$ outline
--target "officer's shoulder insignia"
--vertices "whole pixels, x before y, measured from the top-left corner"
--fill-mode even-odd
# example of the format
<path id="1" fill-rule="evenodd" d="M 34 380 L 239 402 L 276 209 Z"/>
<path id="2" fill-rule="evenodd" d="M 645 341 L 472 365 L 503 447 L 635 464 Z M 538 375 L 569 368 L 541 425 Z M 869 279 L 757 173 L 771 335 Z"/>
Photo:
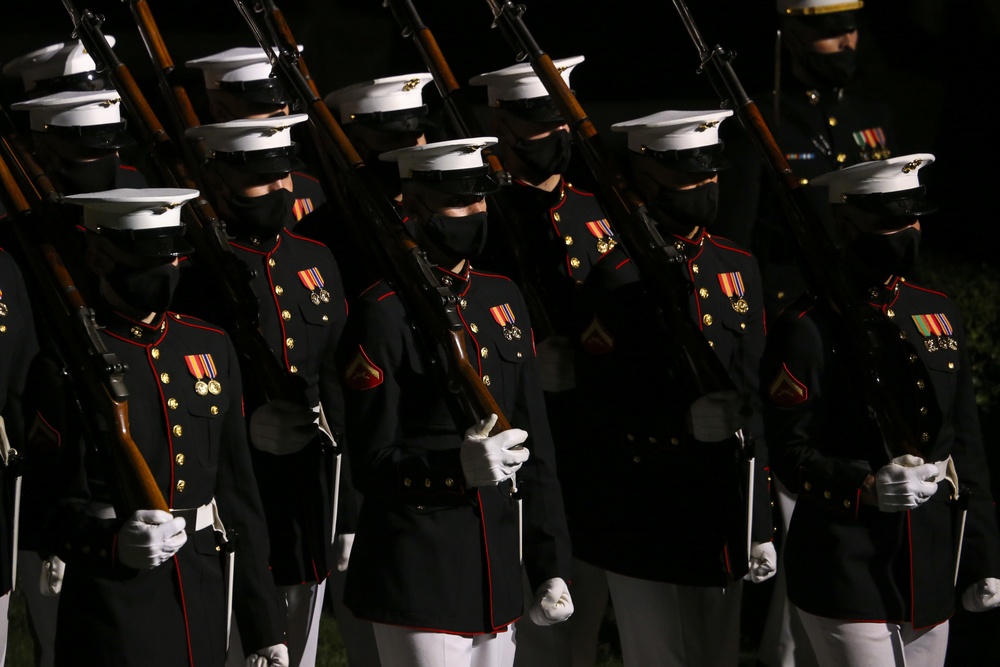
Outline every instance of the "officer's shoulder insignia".
<path id="1" fill-rule="evenodd" d="M 521 329 L 515 325 L 516 318 L 508 302 L 504 304 L 490 307 L 490 313 L 497 324 L 501 326 L 504 338 L 509 341 L 515 339 L 520 339 L 522 335 Z"/>
<path id="2" fill-rule="evenodd" d="M 911 317 L 918 331 L 922 335 L 925 348 L 930 352 L 936 352 L 940 350 L 958 350 L 958 344 L 953 335 L 953 328 L 947 315 L 942 313 L 932 314 L 912 315 Z"/>
<path id="3" fill-rule="evenodd" d="M 581 333 L 581 346 L 588 352 L 595 355 L 600 355 L 607 354 L 613 351 L 615 346 L 614 338 L 607 331 L 596 316 L 588 327 Z"/>
<path id="4" fill-rule="evenodd" d="M 780 407 L 792 407 L 806 401 L 808 397 L 808 388 L 789 371 L 786 365 L 782 364 L 781 369 L 769 386 L 768 393 L 771 402 Z"/>
<path id="5" fill-rule="evenodd" d="M 314 210 L 314 207 L 311 198 L 298 198 L 293 205 L 293 213 L 295 216 L 296 220 L 300 220 Z"/>
<path id="6" fill-rule="evenodd" d="M 345 371 L 345 380 L 348 386 L 356 390 L 362 391 L 372 389 L 382 383 L 384 379 L 384 372 L 369 358 L 360 343 L 357 352 Z"/>

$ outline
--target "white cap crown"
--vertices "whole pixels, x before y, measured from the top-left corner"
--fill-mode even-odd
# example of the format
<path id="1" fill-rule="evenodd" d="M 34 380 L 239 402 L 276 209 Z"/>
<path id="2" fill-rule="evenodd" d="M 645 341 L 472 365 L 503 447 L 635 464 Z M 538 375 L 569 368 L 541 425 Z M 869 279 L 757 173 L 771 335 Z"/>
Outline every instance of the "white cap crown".
<path id="1" fill-rule="evenodd" d="M 287 116 L 282 115 L 263 119 L 241 119 L 189 128 L 185 134 L 189 137 L 202 139 L 205 148 L 209 155 L 217 151 L 228 153 L 247 151 L 258 151 L 292 146 L 291 127 L 308 119 L 307 114 L 295 114 Z"/>
<path id="2" fill-rule="evenodd" d="M 98 67 L 80 41 L 76 41 L 53 44 L 20 56 L 7 63 L 3 68 L 3 74 L 9 76 L 21 76 L 26 92 L 35 89 L 38 81 L 94 71 Z M 115 38 L 109 35 L 105 35 L 110 46 L 114 46 Z"/>
<path id="3" fill-rule="evenodd" d="M 193 68 L 202 69 L 207 90 L 218 90 L 224 83 L 234 83 L 265 80 L 271 78 L 272 66 L 265 52 L 259 47 L 236 47 L 222 52 L 196 59 L 186 61 L 185 66 Z M 302 51 L 303 47 L 299 45 L 297 50 Z"/>
<path id="4" fill-rule="evenodd" d="M 482 150 L 497 143 L 497 137 L 478 137 L 437 142 L 399 149 L 381 154 L 379 158 L 384 161 L 398 161 L 400 177 L 409 178 L 416 172 L 442 172 L 472 169 L 485 166 Z"/>
<path id="5" fill-rule="evenodd" d="M 98 232 L 102 229 L 121 231 L 142 231 L 181 226 L 180 213 L 183 204 L 199 195 L 199 190 L 171 188 L 122 188 L 105 191 L 65 196 L 64 201 L 82 206 L 84 211 L 84 224 L 87 229 Z"/>
<path id="6" fill-rule="evenodd" d="M 325 104 L 332 108 L 338 108 L 342 123 L 353 122 L 355 115 L 390 112 L 423 107 L 422 88 L 433 80 L 431 73 L 423 72 L 381 78 L 354 84 L 329 93 L 324 99 Z"/>
<path id="7" fill-rule="evenodd" d="M 499 102 L 532 99 L 548 96 L 548 91 L 529 63 L 521 63 L 495 71 L 478 75 L 469 80 L 470 85 L 486 85 L 488 99 L 490 106 L 499 106 Z M 568 87 L 570 85 L 570 75 L 573 69 L 584 60 L 584 56 L 576 56 L 552 61 Z"/>
<path id="8" fill-rule="evenodd" d="M 934 162 L 935 156 L 926 152 L 895 157 L 884 160 L 864 162 L 846 167 L 842 169 L 824 174 L 811 180 L 810 186 L 829 186 L 828 202 L 833 203 L 843 203 L 845 195 L 859 195 L 882 194 L 911 190 L 920 187 L 919 170 Z"/>
<path id="9" fill-rule="evenodd" d="M 115 124 L 121 122 L 120 97 L 116 90 L 102 90 L 98 91 L 66 91 L 10 105 L 12 110 L 25 110 L 29 112 L 31 130 L 45 132 L 50 126 L 67 127 L 82 127 Z"/>
<path id="10" fill-rule="evenodd" d="M 812 16 L 861 9 L 864 5 L 863 0 L 777 0 L 776 7 L 779 14 L 790 16 Z"/>
<path id="11" fill-rule="evenodd" d="M 733 115 L 733 110 L 687 111 L 669 110 L 612 125 L 611 130 L 617 132 L 628 132 L 628 149 L 641 154 L 648 150 L 659 152 L 683 150 L 714 145 L 719 143 L 719 126 L 723 120 Z"/>

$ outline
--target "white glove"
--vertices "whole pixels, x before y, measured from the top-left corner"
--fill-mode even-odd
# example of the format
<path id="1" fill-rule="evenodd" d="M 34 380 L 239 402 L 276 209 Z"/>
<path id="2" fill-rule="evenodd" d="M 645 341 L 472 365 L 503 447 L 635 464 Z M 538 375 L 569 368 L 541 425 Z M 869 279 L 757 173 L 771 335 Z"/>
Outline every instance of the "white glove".
<path id="1" fill-rule="evenodd" d="M 287 646 L 283 644 L 279 644 L 260 649 L 247 657 L 245 663 L 246 667 L 289 667 L 289 658 Z"/>
<path id="2" fill-rule="evenodd" d="M 884 512 L 902 511 L 915 509 L 929 499 L 937 490 L 936 478 L 941 474 L 937 465 L 926 463 L 920 458 L 909 455 L 905 455 L 894 459 L 887 465 L 878 470 L 875 475 L 875 485 L 879 509 Z"/>
<path id="3" fill-rule="evenodd" d="M 146 570 L 154 568 L 172 557 L 186 542 L 187 536 L 184 530 L 186 523 L 184 517 L 173 517 L 170 513 L 160 510 L 137 510 L 119 530 L 117 542 L 118 559 L 124 564 L 138 570 Z"/>
<path id="4" fill-rule="evenodd" d="M 39 585 L 41 595 L 48 597 L 55 596 L 60 593 L 65 571 L 65 563 L 54 555 L 49 558 L 42 561 L 41 568 Z"/>
<path id="5" fill-rule="evenodd" d="M 535 625 L 548 626 L 567 620 L 574 613 L 574 606 L 566 582 L 561 578 L 556 577 L 548 580 L 540 586 L 536 592 L 535 600 L 529 611 L 529 618 Z"/>
<path id="6" fill-rule="evenodd" d="M 719 391 L 704 395 L 692 403 L 689 410 L 691 432 L 696 440 L 703 442 L 720 442 L 732 437 L 739 430 L 747 425 L 752 411 L 746 401 L 736 391 Z"/>
<path id="7" fill-rule="evenodd" d="M 292 454 L 303 449 L 318 435 L 319 430 L 317 413 L 308 407 L 282 399 L 274 399 L 255 409 L 250 418 L 249 433 L 251 444 L 259 450 L 276 455 Z"/>
<path id="8" fill-rule="evenodd" d="M 469 485 L 474 487 L 495 485 L 512 477 L 529 457 L 529 451 L 520 445 L 527 439 L 528 433 L 521 429 L 513 428 L 493 436 L 488 435 L 497 421 L 497 415 L 492 414 L 489 419 L 482 420 L 476 425 L 467 430 L 460 451 L 460 459 L 463 472 Z"/>
<path id="9" fill-rule="evenodd" d="M 767 580 L 776 574 L 776 551 L 772 542 L 759 543 L 752 541 L 751 546 L 749 564 L 749 572 L 743 578 L 756 584 Z"/>
<path id="10" fill-rule="evenodd" d="M 539 381 L 543 390 L 547 392 L 563 392 L 574 388 L 576 384 L 575 377 L 575 349 L 572 342 L 569 338 L 561 336 L 548 336 L 536 346 L 536 366 L 538 370 Z"/>
<path id="11" fill-rule="evenodd" d="M 342 533 L 337 536 L 335 544 L 336 560 L 336 566 L 337 570 L 342 572 L 347 570 L 355 536 L 355 533 Z"/>
<path id="12" fill-rule="evenodd" d="M 969 586 L 962 594 L 962 604 L 965 609 L 971 612 L 983 612 L 994 608 L 1000 605 L 1000 580 L 991 577 L 985 578 Z"/>

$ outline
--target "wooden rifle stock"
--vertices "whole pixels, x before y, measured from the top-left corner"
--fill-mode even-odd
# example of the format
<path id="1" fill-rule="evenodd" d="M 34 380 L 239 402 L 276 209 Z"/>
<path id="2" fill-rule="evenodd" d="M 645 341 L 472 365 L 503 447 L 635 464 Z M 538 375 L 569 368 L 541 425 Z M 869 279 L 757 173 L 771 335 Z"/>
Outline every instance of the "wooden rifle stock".
<path id="1" fill-rule="evenodd" d="M 604 145 L 596 129 L 558 71 L 551 58 L 538 46 L 521 18 L 525 8 L 508 0 L 486 0 L 494 16 L 493 26 L 499 28 L 515 52 L 518 61 L 528 57 L 533 68 L 562 115 L 568 122 L 587 165 L 596 180 L 602 200 L 620 236 L 620 243 L 631 258 L 643 280 L 661 306 L 668 325 L 668 335 L 674 339 L 666 345 L 673 353 L 671 360 L 678 382 L 690 391 L 690 402 L 695 403 L 708 395 L 737 393 L 733 381 L 689 314 L 687 285 L 674 264 L 682 260 L 674 246 L 664 240 L 649 217 L 641 197 L 633 190 Z"/>
<path id="2" fill-rule="evenodd" d="M 85 395 L 78 397 L 90 414 L 100 414 L 109 426 L 108 451 L 127 515 L 141 509 L 157 509 L 168 511 L 169 507 L 130 432 L 128 412 L 128 394 L 124 377 L 127 368 L 105 347 L 98 333 L 93 311 L 86 303 L 56 249 L 46 238 L 50 224 L 39 218 L 38 212 L 45 209 L 45 203 L 38 194 L 51 185 L 33 185 L 33 177 L 42 173 L 30 155 L 16 147 L 23 146 L 10 129 L 9 121 L 4 113 L 3 137 L 0 141 L 0 178 L 4 202 L 10 212 L 14 235 L 34 286 L 41 291 L 41 305 L 60 353 L 69 357 L 67 368 L 73 377 L 74 383 Z M 19 182 L 31 185 L 34 197 L 30 204 Z"/>
<path id="3" fill-rule="evenodd" d="M 259 328 L 259 304 L 252 290 L 249 271 L 235 255 L 228 243 L 223 225 L 209 202 L 202 196 L 189 202 L 182 211 L 192 244 L 210 272 L 212 285 L 220 291 L 218 304 L 227 309 L 225 326 L 241 359 L 240 365 L 244 373 L 244 387 L 259 390 L 260 396 L 251 397 L 251 403 L 258 404 L 277 397 L 305 405 L 304 386 L 289 374 L 279 363 Z M 125 65 L 119 61 L 101 31 L 102 18 L 87 10 L 80 14 L 69 0 L 62 0 L 75 23 L 75 31 L 100 69 L 107 70 L 125 106 L 137 122 L 162 181 L 173 187 L 199 189 L 179 151 L 151 108 Z"/>
<path id="4" fill-rule="evenodd" d="M 852 349 L 851 357 L 857 362 L 856 372 L 862 375 L 866 400 L 880 428 L 887 451 L 894 457 L 906 454 L 922 457 L 912 428 L 881 376 L 882 360 L 892 354 L 906 354 L 896 333 L 882 320 L 880 314 L 863 300 L 849 281 L 841 258 L 827 232 L 819 220 L 804 213 L 807 208 L 802 196 L 801 183 L 795 176 L 755 103 L 748 97 L 732 67 L 734 54 L 717 45 L 713 49 L 707 46 L 684 0 L 672 0 L 699 54 L 701 71 L 706 71 L 725 108 L 732 108 L 752 142 L 769 175 L 780 202 L 787 228 L 799 248 L 800 266 L 811 292 L 836 315 L 843 326 Z"/>
<path id="5" fill-rule="evenodd" d="M 354 223 L 367 225 L 369 244 L 387 280 L 396 290 L 421 333 L 428 336 L 443 349 L 448 368 L 448 389 L 457 400 L 466 416 L 474 422 L 495 414 L 499 417 L 493 433 L 509 429 L 510 425 L 469 360 L 465 344 L 464 327 L 459 316 L 457 299 L 448 287 L 441 284 L 425 254 L 407 234 L 396 209 L 384 194 L 375 177 L 369 170 L 328 108 L 314 91 L 297 66 L 297 54 L 288 48 L 269 43 L 245 0 L 233 0 L 264 52 L 271 58 L 274 70 L 292 94 L 302 101 L 313 125 L 322 139 L 321 145 L 329 151 L 356 203 L 361 219 Z"/>

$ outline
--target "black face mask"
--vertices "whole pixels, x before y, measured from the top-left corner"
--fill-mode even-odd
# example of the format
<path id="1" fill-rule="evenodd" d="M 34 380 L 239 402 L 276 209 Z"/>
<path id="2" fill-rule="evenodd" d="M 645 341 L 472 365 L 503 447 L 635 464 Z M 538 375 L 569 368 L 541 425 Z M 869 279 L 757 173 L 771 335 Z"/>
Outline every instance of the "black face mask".
<path id="1" fill-rule="evenodd" d="M 916 267 L 921 231 L 913 227 L 909 227 L 890 234 L 861 233 L 847 245 L 871 278 L 879 281 L 890 275 L 906 276 Z"/>
<path id="2" fill-rule="evenodd" d="M 163 313 L 168 309 L 179 281 L 179 267 L 170 262 L 150 268 L 137 269 L 118 264 L 104 277 L 117 295 L 138 313 Z"/>
<path id="3" fill-rule="evenodd" d="M 689 230 L 694 227 L 705 227 L 714 222 L 719 202 L 719 183 L 709 182 L 694 188 L 683 190 L 675 190 L 665 187 L 661 187 L 654 200 L 653 205 L 681 227 L 685 227 Z"/>
<path id="4" fill-rule="evenodd" d="M 558 130 L 543 138 L 528 140 L 520 140 L 514 143 L 512 147 L 513 151 L 517 156 L 527 167 L 538 175 L 547 176 L 564 173 L 569 166 L 572 155 L 569 131 Z"/>
<path id="5" fill-rule="evenodd" d="M 819 53 L 812 51 L 805 51 L 798 54 L 799 63 L 819 84 L 834 87 L 844 87 L 852 81 L 857 67 L 857 52 L 853 49 L 846 49 L 832 53 Z"/>
<path id="6" fill-rule="evenodd" d="M 120 165 L 120 157 L 115 153 L 111 153 L 95 160 L 83 162 L 70 160 L 62 160 L 57 172 L 57 177 L 63 190 L 63 194 L 76 194 L 105 191 L 114 188 L 115 177 Z"/>
<path id="7" fill-rule="evenodd" d="M 461 217 L 451 217 L 438 214 L 433 214 L 430 219 L 422 223 L 422 230 L 438 249 L 447 255 L 447 259 L 451 260 L 474 259 L 483 252 L 486 243 L 487 221 L 486 211 Z"/>
<path id="8" fill-rule="evenodd" d="M 295 195 L 283 187 L 260 196 L 250 197 L 243 195 L 233 195 L 229 200 L 229 205 L 236 218 L 236 227 L 252 234 L 257 234 L 263 236 L 274 236 L 282 229 L 294 222 L 294 211 Z"/>

